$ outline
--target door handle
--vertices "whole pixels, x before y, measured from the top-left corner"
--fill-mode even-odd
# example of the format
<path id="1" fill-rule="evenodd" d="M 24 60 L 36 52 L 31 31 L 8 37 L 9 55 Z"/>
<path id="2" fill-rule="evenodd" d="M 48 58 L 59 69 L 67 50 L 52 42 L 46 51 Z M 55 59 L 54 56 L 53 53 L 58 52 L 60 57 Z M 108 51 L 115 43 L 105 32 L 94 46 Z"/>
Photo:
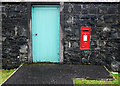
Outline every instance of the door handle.
<path id="1" fill-rule="evenodd" d="M 33 34 L 36 36 L 37 36 L 37 34 Z"/>

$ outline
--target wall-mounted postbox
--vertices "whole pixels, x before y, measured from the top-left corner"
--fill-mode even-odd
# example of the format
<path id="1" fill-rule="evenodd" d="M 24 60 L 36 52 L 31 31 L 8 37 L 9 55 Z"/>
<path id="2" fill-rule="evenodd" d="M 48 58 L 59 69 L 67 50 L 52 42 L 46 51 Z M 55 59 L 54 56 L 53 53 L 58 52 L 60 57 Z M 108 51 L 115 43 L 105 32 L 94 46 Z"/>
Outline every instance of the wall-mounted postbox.
<path id="1" fill-rule="evenodd" d="M 87 50 L 91 49 L 90 48 L 90 37 L 91 27 L 81 27 L 81 34 L 80 45 L 80 49 Z"/>

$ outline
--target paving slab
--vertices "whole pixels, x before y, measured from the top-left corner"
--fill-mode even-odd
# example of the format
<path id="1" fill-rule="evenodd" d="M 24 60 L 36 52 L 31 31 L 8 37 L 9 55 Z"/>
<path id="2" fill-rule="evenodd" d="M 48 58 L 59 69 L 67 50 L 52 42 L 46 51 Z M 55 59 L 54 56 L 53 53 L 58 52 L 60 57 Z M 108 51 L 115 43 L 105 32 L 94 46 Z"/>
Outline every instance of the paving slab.
<path id="1" fill-rule="evenodd" d="M 64 84 L 71 86 L 69 85 L 73 85 L 73 78 L 85 78 L 98 80 L 101 79 L 108 79 L 112 78 L 110 79 L 114 78 L 109 76 L 110 75 L 108 71 L 106 71 L 106 70 L 103 66 L 87 65 L 75 65 L 59 64 L 32 64 L 28 65 L 24 64 L 21 68 L 6 81 L 3 85 L 3 86 L 5 85 L 9 86 L 11 83 L 13 85 L 18 84 L 16 85 L 21 84 L 35 84 L 48 85 L 55 84 L 59 85 Z"/>

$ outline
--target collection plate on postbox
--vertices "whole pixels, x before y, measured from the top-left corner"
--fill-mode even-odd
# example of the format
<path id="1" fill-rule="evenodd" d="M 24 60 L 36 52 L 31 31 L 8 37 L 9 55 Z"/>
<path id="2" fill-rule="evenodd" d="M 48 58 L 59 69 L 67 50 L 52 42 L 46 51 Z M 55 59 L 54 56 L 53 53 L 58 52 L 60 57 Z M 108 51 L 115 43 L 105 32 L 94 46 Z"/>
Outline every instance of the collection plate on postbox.
<path id="1" fill-rule="evenodd" d="M 80 45 L 80 49 L 85 50 L 90 50 L 90 37 L 91 27 L 86 27 L 82 26 L 81 29 L 81 34 Z"/>

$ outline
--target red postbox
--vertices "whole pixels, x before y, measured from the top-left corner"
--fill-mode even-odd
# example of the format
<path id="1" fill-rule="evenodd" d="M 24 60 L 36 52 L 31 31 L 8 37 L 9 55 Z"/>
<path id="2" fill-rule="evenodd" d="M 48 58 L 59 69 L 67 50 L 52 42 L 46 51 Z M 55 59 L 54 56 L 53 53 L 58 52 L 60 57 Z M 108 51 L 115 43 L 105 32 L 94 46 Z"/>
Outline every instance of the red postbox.
<path id="1" fill-rule="evenodd" d="M 91 27 L 81 27 L 81 34 L 80 45 L 80 49 L 87 50 L 91 49 L 90 48 L 90 37 Z"/>

